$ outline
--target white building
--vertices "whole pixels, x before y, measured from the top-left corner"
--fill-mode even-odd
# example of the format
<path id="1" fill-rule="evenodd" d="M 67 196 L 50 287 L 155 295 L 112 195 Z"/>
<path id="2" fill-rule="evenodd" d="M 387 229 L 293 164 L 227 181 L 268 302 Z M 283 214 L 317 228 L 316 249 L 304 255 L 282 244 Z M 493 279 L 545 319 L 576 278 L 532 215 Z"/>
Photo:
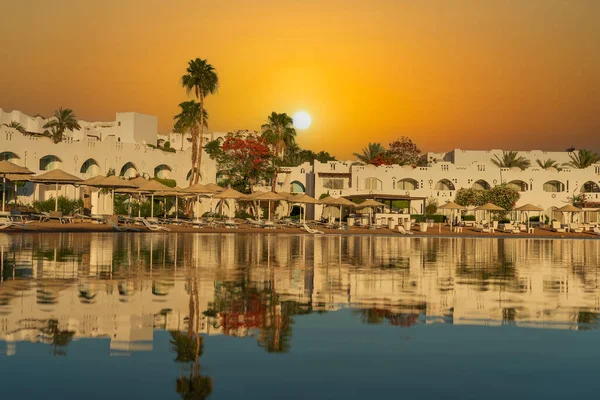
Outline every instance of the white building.
<path id="1" fill-rule="evenodd" d="M 116 114 L 116 120 L 112 122 L 94 122 L 78 121 L 82 128 L 74 132 L 66 132 L 63 141 L 55 144 L 49 137 L 34 135 L 44 132 L 43 126 L 48 120 L 38 117 L 30 117 L 18 111 L 8 113 L 0 110 L 0 124 L 9 124 L 12 120 L 19 122 L 28 133 L 24 134 L 15 129 L 0 125 L 0 159 L 4 159 L 28 168 L 36 174 L 55 169 L 60 169 L 85 179 L 97 175 L 105 175 L 112 170 L 119 176 L 132 177 L 139 175 L 149 178 L 155 177 L 175 180 L 180 187 L 187 187 L 191 171 L 191 149 L 188 145 L 183 151 L 173 146 L 171 151 L 155 147 L 159 138 L 157 131 L 157 117 L 132 112 Z M 56 195 L 54 186 L 27 184 L 19 190 L 19 202 L 28 203 L 34 200 L 44 200 Z M 215 182 L 216 168 L 214 163 L 205 153 L 203 160 L 201 175 L 204 183 Z M 65 185 L 59 188 L 59 195 L 74 197 L 81 197 L 80 188 Z M 94 213 L 103 214 L 105 204 L 93 204 Z"/>

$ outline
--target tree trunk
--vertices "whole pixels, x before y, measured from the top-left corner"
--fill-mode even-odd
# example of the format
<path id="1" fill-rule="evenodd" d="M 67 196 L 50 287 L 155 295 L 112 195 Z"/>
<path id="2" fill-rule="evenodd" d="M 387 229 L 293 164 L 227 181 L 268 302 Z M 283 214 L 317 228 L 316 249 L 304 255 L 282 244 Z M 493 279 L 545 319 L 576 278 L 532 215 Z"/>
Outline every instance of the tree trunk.
<path id="1" fill-rule="evenodd" d="M 197 172 L 194 183 L 198 183 L 198 181 L 201 176 L 201 167 L 203 148 L 203 141 L 204 119 L 203 111 L 204 111 L 203 105 L 204 99 L 204 95 L 200 93 L 200 122 L 199 129 L 200 131 L 198 145 L 198 154 L 196 168 L 197 168 Z"/>

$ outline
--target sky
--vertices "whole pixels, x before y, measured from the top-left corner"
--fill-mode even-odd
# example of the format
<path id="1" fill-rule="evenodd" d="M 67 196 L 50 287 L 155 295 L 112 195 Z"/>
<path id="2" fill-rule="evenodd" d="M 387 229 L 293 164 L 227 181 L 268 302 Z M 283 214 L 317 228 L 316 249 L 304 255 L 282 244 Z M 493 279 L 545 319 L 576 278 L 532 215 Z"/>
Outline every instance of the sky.
<path id="1" fill-rule="evenodd" d="M 302 109 L 312 115 L 312 127 L 298 132 L 297 141 L 303 148 L 326 151 L 346 159 L 370 142 L 388 143 L 401 136 L 409 136 L 424 152 L 487 148 L 561 150 L 571 147 L 600 149 L 600 0 L 280 0 L 102 0 L 6 0 L 0 6 L 0 108 L 48 116 L 59 106 L 72 108 L 78 118 L 88 121 L 113 121 L 117 112 L 135 111 L 158 116 L 160 133 L 170 131 L 179 103 L 188 99 L 179 82 L 190 58 L 204 58 L 216 68 L 220 82 L 218 93 L 207 100 L 211 130 L 259 129 L 271 111 L 293 113 Z"/>

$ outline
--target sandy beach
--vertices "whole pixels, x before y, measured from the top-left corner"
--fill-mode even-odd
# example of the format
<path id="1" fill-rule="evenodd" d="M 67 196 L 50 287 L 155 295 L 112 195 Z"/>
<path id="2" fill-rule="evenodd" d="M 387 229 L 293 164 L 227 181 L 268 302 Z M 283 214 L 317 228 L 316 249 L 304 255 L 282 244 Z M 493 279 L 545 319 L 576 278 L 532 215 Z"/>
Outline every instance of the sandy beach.
<path id="1" fill-rule="evenodd" d="M 425 232 L 412 231 L 414 235 L 404 235 L 392 230 L 384 228 L 377 229 L 359 228 L 355 227 L 343 230 L 318 227 L 326 235 L 392 235 L 402 237 L 476 237 L 499 238 L 520 238 L 583 239 L 599 240 L 600 236 L 596 235 L 591 232 L 575 233 L 559 233 L 546 229 L 535 229 L 533 234 L 522 233 L 518 234 L 503 233 L 497 231 L 491 234 L 478 232 L 468 227 L 464 227 L 461 233 L 451 232 L 449 226 L 438 227 L 437 225 Z M 266 229 L 247 226 L 243 225 L 236 229 L 226 228 L 198 228 L 169 225 L 170 232 L 153 232 L 141 226 L 134 226 L 141 232 L 125 232 L 130 234 L 143 233 L 212 233 L 257 234 L 298 234 L 311 235 L 303 230 L 295 228 L 288 228 Z M 15 234 L 26 233 L 51 233 L 70 232 L 81 233 L 104 232 L 117 232 L 108 225 L 83 222 L 79 223 L 63 224 L 56 222 L 35 222 L 27 224 L 28 230 L 10 229 L 2 232 Z"/>

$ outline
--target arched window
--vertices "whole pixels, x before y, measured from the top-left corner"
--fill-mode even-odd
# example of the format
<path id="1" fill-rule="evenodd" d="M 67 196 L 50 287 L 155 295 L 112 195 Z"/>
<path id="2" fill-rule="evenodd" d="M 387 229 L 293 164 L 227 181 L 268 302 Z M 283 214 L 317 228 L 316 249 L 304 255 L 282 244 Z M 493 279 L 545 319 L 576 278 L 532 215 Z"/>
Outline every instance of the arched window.
<path id="1" fill-rule="evenodd" d="M 161 164 L 157 166 L 156 166 L 154 170 L 154 175 L 156 178 L 163 179 L 171 179 L 172 173 L 172 168 L 169 166 L 165 164 Z"/>
<path id="2" fill-rule="evenodd" d="M 526 182 L 519 180 L 513 180 L 508 183 L 507 186 L 519 192 L 524 192 L 528 190 L 528 185 Z"/>
<path id="3" fill-rule="evenodd" d="M 293 181 L 291 184 L 291 193 L 305 193 L 305 187 L 301 182 L 297 181 Z"/>
<path id="4" fill-rule="evenodd" d="M 14 152 L 6 151 L 1 153 L 0 154 L 0 160 L 3 160 L 8 161 L 15 164 L 19 164 L 20 157 L 15 153 Z"/>
<path id="5" fill-rule="evenodd" d="M 545 183 L 544 182 L 543 189 L 544 191 L 553 193 L 566 191 L 565 190 L 565 186 L 562 182 L 558 181 L 549 181 Z"/>
<path id="6" fill-rule="evenodd" d="M 120 171 L 119 176 L 127 178 L 133 178 L 139 175 L 139 173 L 137 167 L 132 162 L 128 162 L 123 165 L 123 166 Z"/>
<path id="7" fill-rule="evenodd" d="M 417 181 L 413 179 L 407 178 L 406 178 L 399 181 L 397 181 L 395 185 L 395 189 L 402 191 L 405 191 L 416 190 L 420 187 Z"/>
<path id="8" fill-rule="evenodd" d="M 62 160 L 58 157 L 54 155 L 46 155 L 39 160 L 39 169 L 43 171 L 49 171 L 61 168 L 62 166 Z"/>
<path id="9" fill-rule="evenodd" d="M 367 190 L 381 190 L 382 188 L 382 181 L 377 178 L 373 177 L 370 177 L 365 179 L 364 184 L 365 185 L 364 189 Z"/>
<path id="10" fill-rule="evenodd" d="M 473 183 L 472 188 L 476 190 L 490 190 L 491 188 L 490 184 L 487 181 L 483 180 L 477 180 L 477 181 Z"/>
<path id="11" fill-rule="evenodd" d="M 600 193 L 600 187 L 597 183 L 592 181 L 588 181 L 582 185 L 581 190 L 582 193 Z"/>
<path id="12" fill-rule="evenodd" d="M 95 159 L 90 158 L 85 161 L 82 165 L 79 172 L 89 177 L 95 176 L 100 174 L 100 167 L 98 163 Z"/>
<path id="13" fill-rule="evenodd" d="M 435 186 L 435 190 L 447 190 L 451 191 L 455 190 L 455 186 L 454 185 L 450 180 L 446 179 L 441 179 L 443 180 L 438 181 Z"/>

